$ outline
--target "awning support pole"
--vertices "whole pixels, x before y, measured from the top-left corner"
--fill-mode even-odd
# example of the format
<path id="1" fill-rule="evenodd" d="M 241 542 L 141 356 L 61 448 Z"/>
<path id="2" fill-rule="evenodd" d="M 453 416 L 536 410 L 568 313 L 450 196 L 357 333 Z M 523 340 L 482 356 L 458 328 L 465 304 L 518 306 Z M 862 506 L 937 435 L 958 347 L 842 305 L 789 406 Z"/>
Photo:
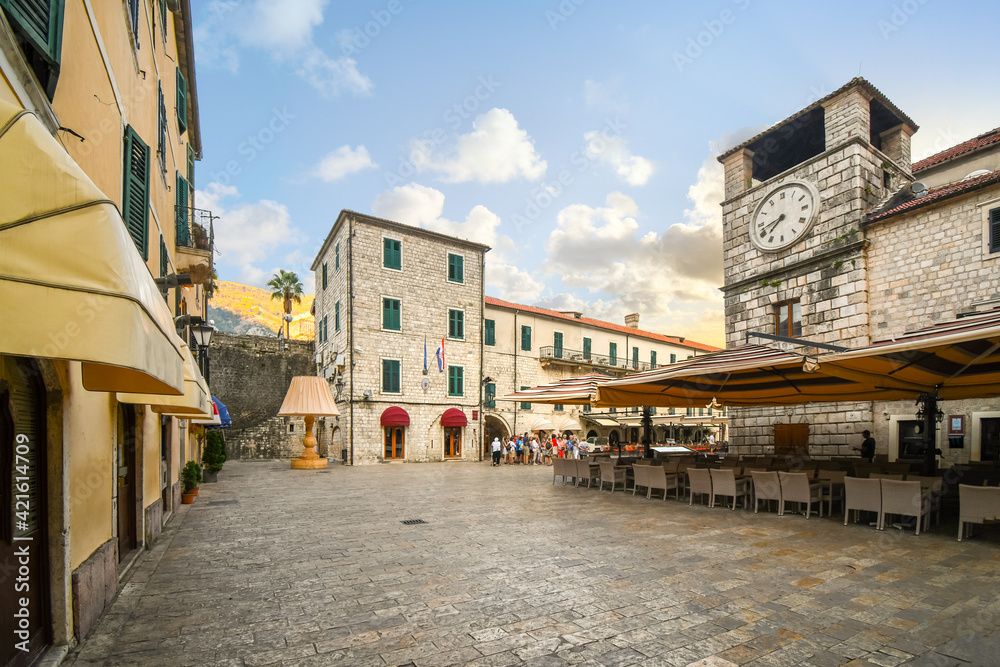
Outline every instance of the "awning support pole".
<path id="1" fill-rule="evenodd" d="M 648 406 L 642 406 L 642 422 L 643 431 L 642 442 L 644 450 L 644 458 L 653 458 L 653 453 L 651 449 L 652 439 L 652 419 L 651 408 Z"/>
<path id="2" fill-rule="evenodd" d="M 937 451 L 935 445 L 935 436 L 937 428 L 936 418 L 938 410 L 937 390 L 920 394 L 916 404 L 920 406 L 920 413 L 922 417 L 922 434 L 923 455 L 922 476 L 936 476 L 936 459 Z"/>

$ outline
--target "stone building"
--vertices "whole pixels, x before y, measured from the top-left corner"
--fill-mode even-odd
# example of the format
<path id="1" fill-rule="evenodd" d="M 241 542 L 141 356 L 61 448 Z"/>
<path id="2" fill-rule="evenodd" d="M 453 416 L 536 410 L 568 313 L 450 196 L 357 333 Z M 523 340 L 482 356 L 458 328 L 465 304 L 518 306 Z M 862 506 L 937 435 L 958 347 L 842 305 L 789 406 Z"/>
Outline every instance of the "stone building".
<path id="1" fill-rule="evenodd" d="M 724 257 L 727 346 L 769 342 L 755 334 L 854 348 L 1000 303 L 1000 274 L 995 259 L 1000 256 L 1000 137 L 995 130 L 912 165 L 909 141 L 919 127 L 868 81 L 859 78 L 719 157 L 725 168 Z M 730 413 L 733 449 L 747 453 L 769 453 L 776 447 L 807 448 L 812 455 L 852 455 L 865 428 L 874 432 L 880 453 L 892 460 L 902 455 L 916 425 L 915 408 L 908 403 L 856 402 L 783 408 L 733 409 Z M 962 446 L 942 450 L 946 462 L 978 461 L 984 450 L 995 451 L 998 402 L 984 400 L 943 403 L 944 414 L 966 415 L 969 426 Z M 778 345 L 812 353 L 824 350 L 774 341 Z M 775 441 L 777 424 L 796 425 L 779 430 L 792 441 Z"/>
<path id="2" fill-rule="evenodd" d="M 316 353 L 318 372 L 331 382 L 341 416 L 326 421 L 332 455 L 353 464 L 398 461 L 476 460 L 481 429 L 483 336 L 483 265 L 488 246 L 347 210 L 341 212 L 311 267 L 316 276 Z"/>

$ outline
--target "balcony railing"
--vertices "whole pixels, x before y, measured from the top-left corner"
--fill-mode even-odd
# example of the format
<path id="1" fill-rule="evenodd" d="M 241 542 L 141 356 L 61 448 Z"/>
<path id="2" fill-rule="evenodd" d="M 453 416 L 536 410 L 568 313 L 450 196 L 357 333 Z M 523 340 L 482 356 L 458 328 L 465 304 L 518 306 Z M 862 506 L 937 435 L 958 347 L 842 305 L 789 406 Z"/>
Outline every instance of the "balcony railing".
<path id="1" fill-rule="evenodd" d="M 208 210 L 176 205 L 175 211 L 176 246 L 194 248 L 207 251 L 212 251 L 214 244 L 214 232 L 213 221 L 216 217 Z"/>
<path id="2" fill-rule="evenodd" d="M 613 358 L 609 355 L 590 353 L 585 355 L 583 351 L 553 346 L 545 346 L 540 348 L 539 355 L 541 359 L 554 360 L 576 365 L 592 365 L 632 372 L 649 370 L 651 367 L 650 363 L 641 361 L 635 362 L 624 357 L 617 357 Z"/>

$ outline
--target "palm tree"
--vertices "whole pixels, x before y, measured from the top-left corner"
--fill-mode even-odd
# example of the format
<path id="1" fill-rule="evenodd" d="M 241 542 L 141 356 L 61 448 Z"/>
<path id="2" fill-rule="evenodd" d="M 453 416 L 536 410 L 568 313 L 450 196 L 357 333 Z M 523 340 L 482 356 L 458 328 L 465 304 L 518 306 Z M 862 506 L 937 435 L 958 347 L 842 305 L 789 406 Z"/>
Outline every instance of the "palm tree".
<path id="1" fill-rule="evenodd" d="M 293 300 L 297 303 L 301 303 L 301 296 L 303 293 L 303 287 L 297 276 L 294 272 L 281 270 L 279 268 L 279 274 L 273 276 L 267 284 L 272 290 L 271 299 L 281 299 L 283 304 L 283 309 L 286 316 L 291 314 Z M 286 339 L 289 339 L 289 318 L 286 318 L 285 324 L 286 328 Z"/>

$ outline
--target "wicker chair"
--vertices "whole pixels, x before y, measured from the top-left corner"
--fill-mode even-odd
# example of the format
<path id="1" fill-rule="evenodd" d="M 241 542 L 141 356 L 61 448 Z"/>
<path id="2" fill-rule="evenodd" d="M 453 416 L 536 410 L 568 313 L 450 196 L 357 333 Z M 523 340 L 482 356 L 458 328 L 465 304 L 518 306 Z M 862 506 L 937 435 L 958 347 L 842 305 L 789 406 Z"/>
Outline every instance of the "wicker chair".
<path id="1" fill-rule="evenodd" d="M 571 462 L 566 459 L 555 458 L 552 465 L 553 471 L 553 485 L 557 477 L 562 478 L 562 484 L 565 485 L 568 477 L 571 473 L 575 473 L 575 467 L 571 470 L 567 464 Z"/>
<path id="2" fill-rule="evenodd" d="M 778 501 L 779 512 L 781 508 L 781 487 L 777 472 L 770 472 L 753 470 L 749 472 L 753 481 L 753 490 L 754 514 L 758 513 L 759 503 L 762 500 L 769 501 L 774 500 Z"/>
<path id="3" fill-rule="evenodd" d="M 882 478 L 881 483 L 882 507 L 879 521 L 881 530 L 885 528 L 885 515 L 912 516 L 916 518 L 916 535 L 920 534 L 922 521 L 926 531 L 930 516 L 930 492 L 923 489 L 918 481 L 901 481 Z"/>
<path id="4" fill-rule="evenodd" d="M 633 487 L 632 485 L 633 497 L 636 493 L 637 489 L 641 487 L 648 490 L 648 473 L 652 470 L 652 466 L 641 464 L 632 464 L 633 476 Z"/>
<path id="5" fill-rule="evenodd" d="M 844 525 L 848 525 L 848 518 L 850 510 L 875 512 L 881 517 L 882 508 L 881 487 L 880 479 L 865 479 L 853 477 L 845 477 Z M 859 516 L 855 513 L 855 523 Z"/>
<path id="6" fill-rule="evenodd" d="M 662 490 L 664 502 L 667 498 L 667 494 L 670 489 L 675 490 L 675 497 L 679 498 L 679 493 L 678 476 L 675 474 L 669 474 L 660 466 L 652 466 L 647 473 L 647 498 L 651 498 L 651 494 L 653 490 Z"/>
<path id="7" fill-rule="evenodd" d="M 832 506 L 835 501 L 842 504 L 844 501 L 844 489 L 843 484 L 846 477 L 846 471 L 833 470 L 827 469 L 820 469 L 818 472 L 818 478 L 822 485 L 823 500 L 827 502 L 827 515 L 832 517 Z"/>
<path id="8" fill-rule="evenodd" d="M 612 461 L 600 462 L 600 486 L 599 488 L 602 492 L 605 484 L 610 484 L 612 489 L 609 491 L 613 493 L 616 486 L 620 483 L 624 491 L 626 487 L 626 471 L 622 468 L 617 468 Z"/>
<path id="9" fill-rule="evenodd" d="M 689 502 L 690 506 L 693 502 L 693 497 L 697 494 L 708 495 L 710 507 L 711 506 L 712 496 L 712 480 L 709 469 L 705 469 L 690 467 L 686 471 L 688 480 Z"/>
<path id="10" fill-rule="evenodd" d="M 748 480 L 744 479 L 736 480 L 734 470 L 730 468 L 724 468 L 720 469 L 711 469 L 710 474 L 712 485 L 712 490 L 710 506 L 714 506 L 716 496 L 732 497 L 732 510 L 735 511 L 737 497 L 741 497 L 743 501 L 743 505 L 744 509 L 748 509 L 747 500 L 749 493 L 749 487 Z"/>
<path id="11" fill-rule="evenodd" d="M 868 477 L 870 479 L 884 479 L 896 481 L 903 481 L 905 475 L 897 473 L 870 473 Z"/>
<path id="12" fill-rule="evenodd" d="M 817 482 L 810 482 L 806 473 L 792 473 L 779 471 L 778 475 L 781 488 L 781 497 L 779 515 L 783 515 L 785 507 L 788 502 L 802 503 L 806 505 L 806 518 L 810 518 L 813 503 L 819 504 L 819 516 L 822 517 L 822 496 L 821 485 Z"/>
<path id="13" fill-rule="evenodd" d="M 906 481 L 916 481 L 920 482 L 922 487 L 930 490 L 931 509 L 931 513 L 934 519 L 934 525 L 940 525 L 940 515 L 943 491 L 943 478 L 934 476 L 906 475 Z"/>
<path id="14" fill-rule="evenodd" d="M 600 478 L 599 469 L 598 465 L 587 459 L 575 460 L 577 473 L 576 476 L 576 485 L 579 486 L 585 479 L 587 484 L 587 488 L 590 488 L 592 480 Z"/>
<path id="15" fill-rule="evenodd" d="M 971 523 L 982 524 L 1000 519 L 1000 487 L 983 487 L 959 484 L 960 503 L 959 516 L 958 541 L 962 541 L 963 537 L 971 537 Z"/>

